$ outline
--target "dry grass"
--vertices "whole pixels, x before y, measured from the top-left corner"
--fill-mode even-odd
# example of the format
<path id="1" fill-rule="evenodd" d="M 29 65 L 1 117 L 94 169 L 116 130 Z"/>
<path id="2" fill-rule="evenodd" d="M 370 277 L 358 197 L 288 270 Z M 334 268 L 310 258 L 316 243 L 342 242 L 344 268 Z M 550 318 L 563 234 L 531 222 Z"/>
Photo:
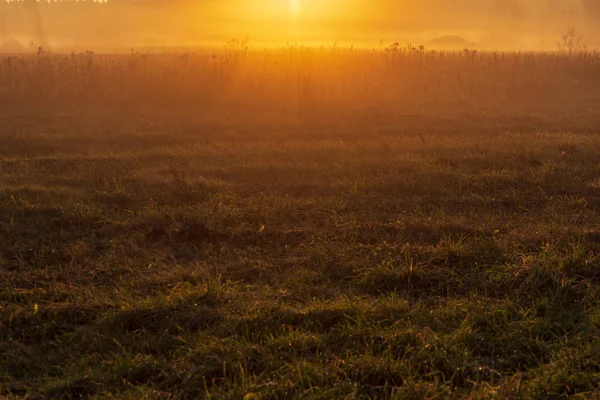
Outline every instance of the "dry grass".
<path id="1" fill-rule="evenodd" d="M 595 55 L 438 53 L 399 50 L 370 53 L 353 50 L 292 48 L 276 52 L 247 52 L 238 42 L 219 55 L 33 56 L 1 61 L 0 98 L 6 106 L 0 115 L 0 355 L 0 394 L 9 397 L 50 398 L 97 397 L 132 398 L 556 398 L 597 393 L 600 377 L 599 350 L 600 146 Z"/>

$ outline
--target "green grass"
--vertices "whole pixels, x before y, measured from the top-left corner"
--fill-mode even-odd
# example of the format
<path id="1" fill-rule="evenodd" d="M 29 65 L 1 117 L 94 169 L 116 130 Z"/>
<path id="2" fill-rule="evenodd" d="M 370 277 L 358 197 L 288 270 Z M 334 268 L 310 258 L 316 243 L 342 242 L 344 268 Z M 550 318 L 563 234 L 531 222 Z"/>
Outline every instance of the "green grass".
<path id="1" fill-rule="evenodd" d="M 368 110 L 319 118 L 276 116 L 255 119 L 238 110 L 195 117 L 197 110 L 160 111 L 3 112 L 0 125 L 0 396 L 39 398 L 353 398 L 533 398 L 544 399 L 596 393 L 600 380 L 600 138 L 590 127 L 599 118 L 590 110 L 580 123 L 552 113 L 537 114 L 534 119 L 478 115 L 390 112 L 371 117 Z"/>

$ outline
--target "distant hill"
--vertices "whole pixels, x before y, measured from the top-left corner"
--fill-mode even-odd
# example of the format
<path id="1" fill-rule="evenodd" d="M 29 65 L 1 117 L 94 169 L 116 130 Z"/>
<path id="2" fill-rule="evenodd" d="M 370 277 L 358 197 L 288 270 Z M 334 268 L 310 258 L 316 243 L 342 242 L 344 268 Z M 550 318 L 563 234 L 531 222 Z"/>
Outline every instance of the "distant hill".
<path id="1" fill-rule="evenodd" d="M 457 35 L 444 35 L 429 42 L 427 47 L 431 47 L 439 49 L 457 50 L 467 48 L 471 48 L 475 46 L 476 43 L 470 42 L 461 36 Z"/>
<path id="2" fill-rule="evenodd" d="M 9 38 L 9 39 L 3 42 L 0 41 L 0 53 L 17 53 L 22 52 L 26 49 L 25 48 L 19 41 L 13 38 Z"/>

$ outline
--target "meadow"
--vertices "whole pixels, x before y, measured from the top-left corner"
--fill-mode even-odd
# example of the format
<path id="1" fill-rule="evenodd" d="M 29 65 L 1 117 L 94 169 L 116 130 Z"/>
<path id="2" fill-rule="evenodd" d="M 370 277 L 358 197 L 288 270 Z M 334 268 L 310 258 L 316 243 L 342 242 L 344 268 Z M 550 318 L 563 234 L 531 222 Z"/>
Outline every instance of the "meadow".
<path id="1" fill-rule="evenodd" d="M 164 54 L 37 54 L 0 57 L 0 398 L 227 399 L 428 399 L 439 398 L 502 399 L 597 398 L 600 381 L 600 57 L 596 52 L 531 53 L 439 52 L 395 45 L 369 51 L 350 48 L 308 48 L 294 45 L 275 50 L 248 49 L 245 41 L 233 41 L 214 53 Z"/>

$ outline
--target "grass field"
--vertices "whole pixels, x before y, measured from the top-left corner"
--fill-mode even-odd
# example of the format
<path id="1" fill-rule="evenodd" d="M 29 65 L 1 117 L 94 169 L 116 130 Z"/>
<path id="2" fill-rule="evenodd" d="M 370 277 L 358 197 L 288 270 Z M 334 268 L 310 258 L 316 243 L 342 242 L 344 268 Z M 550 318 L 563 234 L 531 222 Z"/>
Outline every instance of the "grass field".
<path id="1" fill-rule="evenodd" d="M 0 165 L 0 396 L 36 398 L 219 398 L 260 399 L 294 398 L 419 399 L 448 398 L 559 398 L 575 395 L 595 399 L 600 382 L 600 111 L 596 77 L 600 62 L 579 55 L 556 60 L 550 55 L 505 55 L 493 65 L 494 55 L 399 53 L 390 73 L 389 51 L 376 55 L 349 55 L 348 75 L 327 88 L 313 75 L 295 75 L 293 67 L 270 72 L 278 84 L 265 88 L 258 79 L 268 63 L 246 65 L 240 81 L 209 79 L 227 73 L 191 64 L 190 71 L 204 71 L 205 98 L 191 100 L 183 85 L 191 72 L 179 66 L 184 82 L 170 87 L 159 72 L 170 60 L 146 64 L 159 86 L 146 85 L 147 93 L 125 86 L 127 82 L 147 83 L 148 76 L 137 72 L 120 87 L 108 88 L 110 73 L 124 79 L 118 59 L 74 90 L 60 90 L 76 81 L 35 67 L 55 56 L 4 60 L 0 79 Z M 310 57 L 316 72 L 321 57 L 336 58 L 329 53 Z M 287 70 L 293 90 L 283 91 Z M 443 69 L 447 77 L 428 87 Z M 407 79 L 387 80 L 395 72 Z M 15 62 L 33 67 L 14 69 Z M 367 66 L 374 74 L 362 78 Z"/>

